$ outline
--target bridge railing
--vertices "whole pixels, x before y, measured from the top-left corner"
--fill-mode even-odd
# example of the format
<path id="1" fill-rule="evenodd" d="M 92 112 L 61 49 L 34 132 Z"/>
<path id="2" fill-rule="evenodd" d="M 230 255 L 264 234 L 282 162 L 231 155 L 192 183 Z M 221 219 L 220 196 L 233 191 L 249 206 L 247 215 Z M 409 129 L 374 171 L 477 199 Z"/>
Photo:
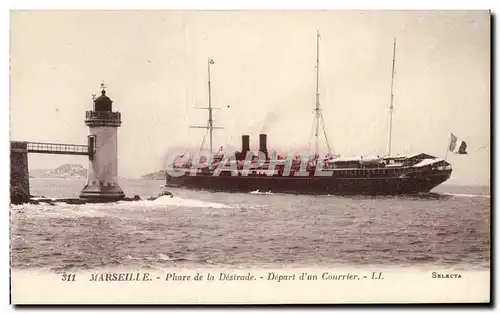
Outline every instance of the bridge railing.
<path id="1" fill-rule="evenodd" d="M 100 119 L 117 120 L 121 120 L 121 113 L 119 112 L 99 111 L 86 111 L 86 119 Z"/>
<path id="2" fill-rule="evenodd" d="M 65 144 L 54 143 L 32 142 L 27 142 L 27 148 L 28 152 L 37 153 L 59 154 L 74 155 L 89 155 L 89 150 L 87 145 Z"/>

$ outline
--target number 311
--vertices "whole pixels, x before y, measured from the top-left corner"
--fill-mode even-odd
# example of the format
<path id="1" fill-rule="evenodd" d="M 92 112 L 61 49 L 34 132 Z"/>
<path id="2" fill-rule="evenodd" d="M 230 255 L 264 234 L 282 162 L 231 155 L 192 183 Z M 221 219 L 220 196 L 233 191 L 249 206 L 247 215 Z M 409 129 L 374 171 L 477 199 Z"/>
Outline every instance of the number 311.
<path id="1" fill-rule="evenodd" d="M 62 276 L 61 280 L 64 281 L 75 281 L 76 274 L 62 274 Z"/>

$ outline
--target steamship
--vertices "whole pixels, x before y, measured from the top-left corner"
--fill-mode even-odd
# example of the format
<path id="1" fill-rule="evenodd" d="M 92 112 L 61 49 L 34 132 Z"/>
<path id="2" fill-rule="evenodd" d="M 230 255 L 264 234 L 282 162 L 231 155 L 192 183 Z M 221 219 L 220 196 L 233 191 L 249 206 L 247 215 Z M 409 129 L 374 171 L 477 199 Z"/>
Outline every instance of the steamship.
<path id="1" fill-rule="evenodd" d="M 227 155 L 220 149 L 216 154 L 212 154 L 212 131 L 217 128 L 213 126 L 210 93 L 210 65 L 214 63 L 212 59 L 208 59 L 208 80 L 209 94 L 208 109 L 209 117 L 207 126 L 193 126 L 206 129 L 209 135 L 210 145 L 209 155 L 195 155 L 195 159 L 180 156 L 167 166 L 166 186 L 202 190 L 232 192 L 250 192 L 254 191 L 280 193 L 302 194 L 363 195 L 386 195 L 426 193 L 450 178 L 452 167 L 446 160 L 424 153 L 390 156 L 392 131 L 393 91 L 396 44 L 394 39 L 392 68 L 389 135 L 389 152 L 386 156 L 360 157 L 344 157 L 332 154 L 329 146 L 320 106 L 319 89 L 319 43 L 320 37 L 318 31 L 317 36 L 315 130 L 315 153 L 309 155 L 281 156 L 275 152 L 268 153 L 267 134 L 259 134 L 259 151 L 250 151 L 250 135 L 242 135 L 241 151 Z M 320 157 L 318 147 L 320 125 L 322 126 L 329 153 Z"/>

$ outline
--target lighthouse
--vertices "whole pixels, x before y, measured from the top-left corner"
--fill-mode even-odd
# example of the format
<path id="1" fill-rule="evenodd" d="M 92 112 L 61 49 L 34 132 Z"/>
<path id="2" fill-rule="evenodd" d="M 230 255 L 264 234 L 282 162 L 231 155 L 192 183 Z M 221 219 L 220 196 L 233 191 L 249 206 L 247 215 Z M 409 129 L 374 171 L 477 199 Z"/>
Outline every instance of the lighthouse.
<path id="1" fill-rule="evenodd" d="M 93 97 L 93 110 L 86 111 L 85 123 L 89 129 L 88 142 L 89 164 L 86 184 L 80 194 L 80 198 L 93 202 L 110 202 L 120 200 L 124 198 L 124 193 L 118 184 L 117 175 L 117 132 L 118 128 L 121 124 L 121 116 L 120 112 L 112 112 L 112 100 L 107 96 L 104 83 L 100 84 L 102 89 L 101 94 L 98 98 Z"/>

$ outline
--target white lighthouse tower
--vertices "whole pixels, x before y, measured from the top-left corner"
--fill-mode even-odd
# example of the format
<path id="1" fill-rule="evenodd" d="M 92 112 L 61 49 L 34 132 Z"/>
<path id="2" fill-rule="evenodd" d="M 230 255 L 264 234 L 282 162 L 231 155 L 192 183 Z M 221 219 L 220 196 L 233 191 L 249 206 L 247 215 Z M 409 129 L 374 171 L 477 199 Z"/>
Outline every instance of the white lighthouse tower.
<path id="1" fill-rule="evenodd" d="M 101 202 L 116 201 L 124 198 L 124 194 L 117 181 L 117 129 L 121 124 L 121 116 L 120 112 L 112 112 L 112 100 L 106 94 L 104 83 L 101 83 L 102 95 L 94 99 L 93 110 L 86 112 L 86 117 L 85 122 L 89 129 L 88 141 L 89 153 L 89 165 L 86 185 L 80 193 L 80 197 L 89 201 Z"/>

